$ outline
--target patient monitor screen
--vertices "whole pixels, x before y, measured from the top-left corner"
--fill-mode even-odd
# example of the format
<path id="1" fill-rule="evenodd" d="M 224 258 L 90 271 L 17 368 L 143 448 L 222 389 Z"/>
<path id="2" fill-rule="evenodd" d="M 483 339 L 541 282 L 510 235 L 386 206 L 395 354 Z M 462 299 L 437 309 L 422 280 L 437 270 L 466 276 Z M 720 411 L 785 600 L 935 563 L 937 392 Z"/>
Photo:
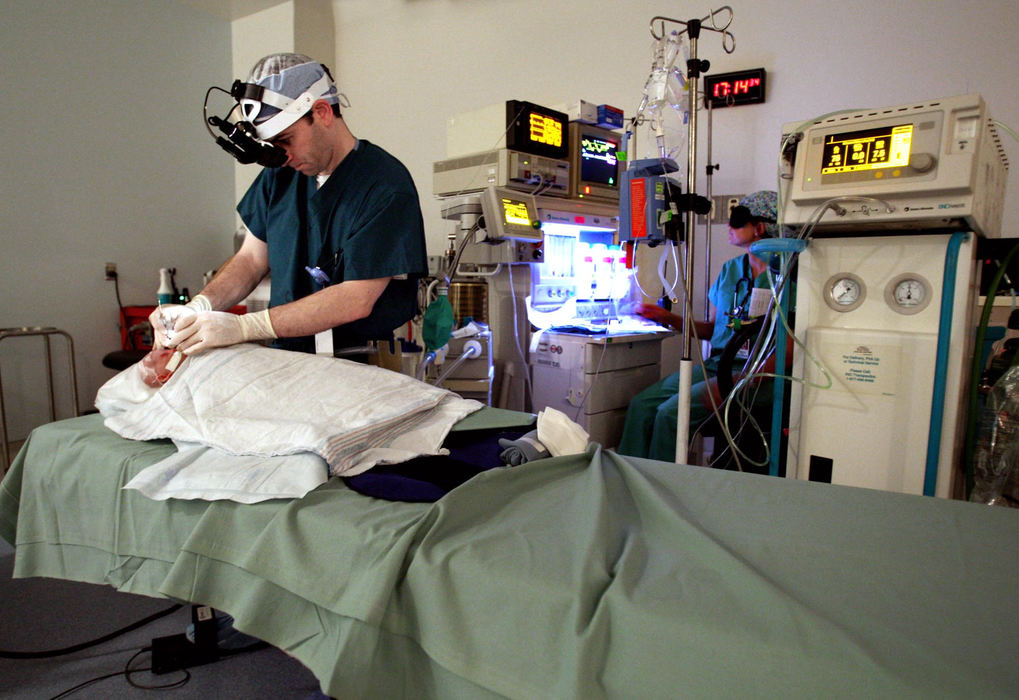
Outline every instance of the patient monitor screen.
<path id="1" fill-rule="evenodd" d="M 527 227 L 531 227 L 531 217 L 530 219 L 527 203 L 523 201 L 504 196 L 500 199 L 503 213 L 504 223 L 508 225 L 514 225 Z"/>
<path id="2" fill-rule="evenodd" d="M 481 200 L 485 228 L 490 238 L 495 240 L 510 239 L 519 239 L 535 241 L 543 240 L 535 201 L 532 195 L 515 192 L 506 188 L 489 187 L 483 192 Z"/>
<path id="3" fill-rule="evenodd" d="M 588 134 L 582 134 L 580 142 L 580 179 L 585 182 L 591 182 L 614 187 L 618 184 L 616 179 L 618 169 L 617 152 L 617 142 L 606 138 Z"/>
<path id="4" fill-rule="evenodd" d="M 913 132 L 913 123 L 857 131 L 837 133 L 826 136 L 823 150 L 821 175 L 908 166 Z"/>

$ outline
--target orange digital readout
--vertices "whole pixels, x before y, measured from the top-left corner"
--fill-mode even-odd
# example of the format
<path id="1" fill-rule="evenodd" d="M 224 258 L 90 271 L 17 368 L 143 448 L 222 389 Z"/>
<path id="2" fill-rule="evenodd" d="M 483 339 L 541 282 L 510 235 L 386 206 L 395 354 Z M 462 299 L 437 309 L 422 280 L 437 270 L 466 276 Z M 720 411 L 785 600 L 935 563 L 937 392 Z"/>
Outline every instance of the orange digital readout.
<path id="1" fill-rule="evenodd" d="M 529 115 L 529 123 L 530 127 L 529 136 L 530 140 L 536 143 L 545 144 L 558 147 L 562 145 L 563 141 L 563 124 L 558 120 L 548 116 L 534 112 Z"/>

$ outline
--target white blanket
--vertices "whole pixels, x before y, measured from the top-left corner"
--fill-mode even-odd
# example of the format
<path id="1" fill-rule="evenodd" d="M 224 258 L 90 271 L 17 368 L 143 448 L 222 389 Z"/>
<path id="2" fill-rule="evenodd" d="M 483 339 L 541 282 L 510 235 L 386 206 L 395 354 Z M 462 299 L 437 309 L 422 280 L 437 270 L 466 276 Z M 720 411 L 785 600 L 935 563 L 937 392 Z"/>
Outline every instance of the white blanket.
<path id="1" fill-rule="evenodd" d="M 157 390 L 143 384 L 138 364 L 113 377 L 98 392 L 96 405 L 105 418 L 105 424 L 123 437 L 135 439 L 172 438 L 183 450 L 140 473 L 127 485 L 155 498 L 227 498 L 244 502 L 302 495 L 325 480 L 328 475 L 354 475 L 381 463 L 396 463 L 422 455 L 443 454 L 441 445 L 451 426 L 483 405 L 395 372 L 340 359 L 243 345 L 215 350 L 187 359 L 165 385 Z M 196 452 L 193 442 L 214 450 L 210 455 Z M 284 455 L 302 455 L 301 459 L 287 460 Z"/>

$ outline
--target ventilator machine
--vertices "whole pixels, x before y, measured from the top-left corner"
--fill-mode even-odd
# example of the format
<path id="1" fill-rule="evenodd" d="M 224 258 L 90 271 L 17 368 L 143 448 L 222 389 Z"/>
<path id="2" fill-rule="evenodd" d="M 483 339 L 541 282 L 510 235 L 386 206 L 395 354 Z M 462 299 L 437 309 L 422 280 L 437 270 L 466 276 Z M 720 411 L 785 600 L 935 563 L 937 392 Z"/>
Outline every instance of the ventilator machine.
<path id="1" fill-rule="evenodd" d="M 784 126 L 782 158 L 788 170 L 783 219 L 806 245 L 799 257 L 795 333 L 804 343 L 795 356 L 793 375 L 804 379 L 791 390 L 787 477 L 943 497 L 964 497 L 967 398 L 975 354 L 974 335 L 979 279 L 975 253 L 978 236 L 1000 237 L 1008 165 L 995 125 L 981 96 L 971 94 L 871 109 L 849 111 Z"/>

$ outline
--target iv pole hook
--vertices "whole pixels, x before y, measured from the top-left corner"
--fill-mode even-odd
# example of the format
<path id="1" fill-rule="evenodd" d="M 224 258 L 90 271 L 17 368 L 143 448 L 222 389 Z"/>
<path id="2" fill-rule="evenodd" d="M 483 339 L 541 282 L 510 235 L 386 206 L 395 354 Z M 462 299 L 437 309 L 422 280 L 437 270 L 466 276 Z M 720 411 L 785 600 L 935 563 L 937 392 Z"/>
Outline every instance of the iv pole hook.
<path id="1" fill-rule="evenodd" d="M 727 53 L 732 53 L 735 48 L 735 42 L 734 35 L 728 29 L 733 19 L 733 11 L 730 6 L 726 5 L 709 12 L 709 15 L 699 20 L 700 28 L 720 33 L 722 37 L 722 48 Z M 662 16 L 654 16 L 649 23 L 649 29 L 652 36 L 655 40 L 661 40 L 665 35 L 665 23 L 669 22 L 674 24 L 683 25 L 684 29 L 680 34 L 686 32 L 687 22 Z M 724 25 L 719 26 L 717 19 L 722 12 L 728 12 Z M 660 31 L 656 33 L 655 22 L 660 22 Z"/>

